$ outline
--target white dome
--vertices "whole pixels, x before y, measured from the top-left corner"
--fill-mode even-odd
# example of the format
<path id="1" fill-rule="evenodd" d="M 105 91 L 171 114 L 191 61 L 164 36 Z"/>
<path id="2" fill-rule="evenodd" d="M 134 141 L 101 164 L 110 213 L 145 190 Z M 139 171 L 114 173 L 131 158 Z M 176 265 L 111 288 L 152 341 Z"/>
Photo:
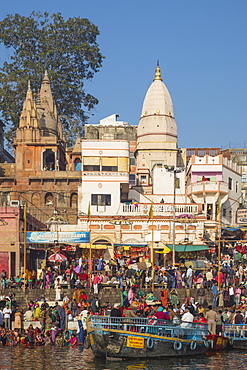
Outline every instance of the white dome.
<path id="1" fill-rule="evenodd" d="M 171 97 L 168 90 L 162 80 L 160 76 L 160 71 L 158 66 L 156 70 L 155 78 L 148 90 L 145 97 L 142 109 L 141 117 L 145 116 L 156 115 L 156 114 L 165 115 L 170 117 L 174 117 L 173 106 Z"/>
<path id="2" fill-rule="evenodd" d="M 172 100 L 168 90 L 162 80 L 159 67 L 157 65 L 154 80 L 148 90 L 145 97 L 142 109 L 142 111 L 138 126 L 137 135 L 138 148 L 153 149 L 160 147 L 164 149 L 169 147 L 170 149 L 170 144 L 167 147 L 166 143 L 174 143 L 177 147 L 177 128 L 174 116 Z"/>

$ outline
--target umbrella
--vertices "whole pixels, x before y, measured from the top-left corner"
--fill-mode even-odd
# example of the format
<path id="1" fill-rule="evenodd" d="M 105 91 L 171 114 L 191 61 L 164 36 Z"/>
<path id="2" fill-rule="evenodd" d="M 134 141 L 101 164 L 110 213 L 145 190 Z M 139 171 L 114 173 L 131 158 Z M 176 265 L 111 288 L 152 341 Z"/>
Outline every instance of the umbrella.
<path id="1" fill-rule="evenodd" d="M 66 256 L 62 255 L 64 254 L 57 253 L 55 253 L 53 254 L 48 257 L 48 261 L 53 262 L 60 262 L 60 263 L 66 260 L 67 260 Z"/>

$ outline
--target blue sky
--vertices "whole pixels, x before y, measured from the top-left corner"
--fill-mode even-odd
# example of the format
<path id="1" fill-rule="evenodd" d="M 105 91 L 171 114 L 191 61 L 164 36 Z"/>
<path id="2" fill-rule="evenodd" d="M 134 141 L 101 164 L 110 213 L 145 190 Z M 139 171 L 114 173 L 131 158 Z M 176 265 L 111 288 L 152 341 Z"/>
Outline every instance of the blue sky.
<path id="1" fill-rule="evenodd" d="M 87 18 L 99 27 L 100 33 L 98 40 L 102 52 L 105 57 L 102 68 L 92 81 L 86 84 L 87 90 L 98 98 L 100 102 L 89 122 L 94 123 L 111 114 L 118 113 L 121 120 L 127 121 L 131 124 L 138 124 L 139 116 L 146 91 L 152 81 L 157 59 L 159 59 L 163 79 L 172 96 L 178 131 L 180 147 L 242 147 L 247 145 L 246 125 L 247 117 L 247 0 L 158 0 L 154 1 L 138 0 L 95 0 L 91 1 L 79 0 L 62 1 L 10 0 L 1 4 L 0 19 L 11 13 L 18 13 L 28 15 L 33 11 L 61 12 L 64 18 L 78 16 Z M 1 48 L 0 62 L 7 56 Z"/>

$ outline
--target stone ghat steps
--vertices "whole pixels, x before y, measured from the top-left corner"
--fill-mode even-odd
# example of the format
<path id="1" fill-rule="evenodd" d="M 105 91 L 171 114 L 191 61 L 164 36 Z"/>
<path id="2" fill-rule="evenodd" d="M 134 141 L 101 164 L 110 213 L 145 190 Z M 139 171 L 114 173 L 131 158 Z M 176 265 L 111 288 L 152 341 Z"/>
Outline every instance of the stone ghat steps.
<path id="1" fill-rule="evenodd" d="M 55 301 L 56 297 L 56 293 L 54 289 L 28 289 L 25 291 L 19 288 L 13 288 L 11 289 L 0 289 L 0 296 L 7 296 L 11 294 L 15 293 L 15 299 L 18 305 L 22 308 L 26 308 L 28 303 L 31 301 L 40 301 L 41 298 L 44 298 L 48 301 Z M 102 304 L 108 304 L 113 305 L 121 302 L 121 295 L 122 291 L 118 288 L 106 287 L 102 287 L 97 296 L 101 303 Z M 183 303 L 186 297 L 194 297 L 195 303 L 197 300 L 197 289 L 178 289 L 178 297 L 181 304 Z M 61 293 L 62 297 L 68 294 L 68 297 L 72 297 L 74 290 L 72 289 L 61 289 Z M 205 300 L 207 305 L 212 304 L 212 296 L 211 291 L 206 291 Z M 83 290 L 87 295 L 89 301 L 94 297 L 93 290 L 88 288 Z M 154 294 L 159 301 L 161 298 L 161 291 L 164 289 L 155 289 Z M 143 292 L 150 292 L 152 289 L 142 289 Z"/>

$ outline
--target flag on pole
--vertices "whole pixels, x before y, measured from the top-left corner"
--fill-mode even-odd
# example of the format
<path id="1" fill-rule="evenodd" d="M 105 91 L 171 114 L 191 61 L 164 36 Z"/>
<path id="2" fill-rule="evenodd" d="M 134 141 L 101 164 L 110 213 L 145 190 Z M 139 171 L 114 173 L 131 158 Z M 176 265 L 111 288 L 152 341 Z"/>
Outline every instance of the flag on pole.
<path id="1" fill-rule="evenodd" d="M 152 219 L 153 219 L 153 204 L 152 202 L 149 210 L 149 220 Z"/>
<path id="2" fill-rule="evenodd" d="M 219 197 L 217 205 L 217 220 L 220 221 L 221 209 L 221 202 Z"/>
<path id="3" fill-rule="evenodd" d="M 89 200 L 88 207 L 88 214 L 87 215 L 89 221 L 91 217 L 91 210 L 90 206 L 90 202 Z"/>

